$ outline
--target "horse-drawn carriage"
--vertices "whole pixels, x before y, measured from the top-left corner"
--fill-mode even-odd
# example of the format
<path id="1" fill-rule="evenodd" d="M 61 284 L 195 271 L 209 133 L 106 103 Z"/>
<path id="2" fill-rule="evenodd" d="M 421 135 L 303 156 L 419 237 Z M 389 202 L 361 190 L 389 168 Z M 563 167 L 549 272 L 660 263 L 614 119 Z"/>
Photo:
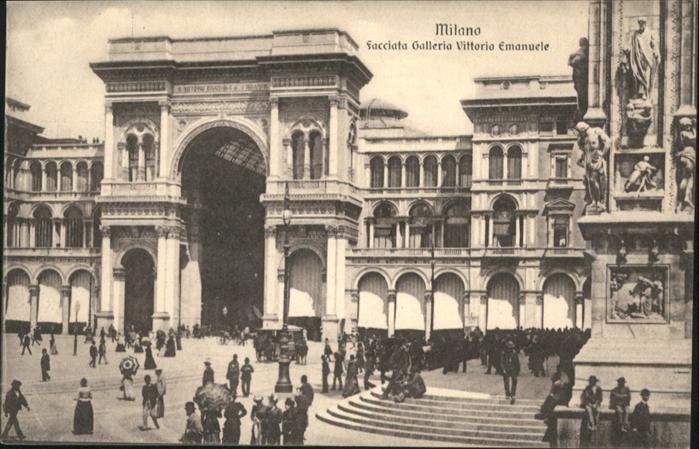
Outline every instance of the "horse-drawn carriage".
<path id="1" fill-rule="evenodd" d="M 280 345 L 281 329 L 258 329 L 253 334 L 254 345 L 258 362 L 272 362 L 279 360 L 280 350 Z M 303 348 L 306 344 L 303 338 L 303 329 L 289 324 L 288 329 L 291 335 L 291 339 L 289 343 L 289 353 L 292 360 L 296 360 L 298 356 L 304 356 Z"/>

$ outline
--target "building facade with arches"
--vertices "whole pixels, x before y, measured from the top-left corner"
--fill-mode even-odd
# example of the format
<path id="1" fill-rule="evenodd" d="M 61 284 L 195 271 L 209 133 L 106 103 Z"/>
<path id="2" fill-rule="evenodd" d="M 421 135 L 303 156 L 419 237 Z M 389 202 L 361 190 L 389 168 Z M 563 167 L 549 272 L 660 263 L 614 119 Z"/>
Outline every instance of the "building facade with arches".
<path id="1" fill-rule="evenodd" d="M 73 322 L 147 330 L 199 324 L 216 328 L 234 322 L 279 327 L 283 313 L 284 273 L 289 273 L 290 322 L 308 327 L 314 337 L 336 339 L 339 332 L 359 328 L 389 334 L 424 334 L 478 327 L 590 327 L 588 268 L 584 254 L 585 243 L 576 226 L 582 202 L 582 169 L 573 162 L 574 137 L 569 131 L 576 102 L 569 77 L 505 77 L 476 79 L 476 97 L 461 102 L 475 129 L 472 135 L 432 136 L 409 126 L 407 111 L 378 99 L 360 101 L 360 91 L 373 75 L 356 56 L 357 44 L 342 30 L 277 31 L 270 35 L 208 39 L 130 38 L 109 40 L 107 60 L 91 64 L 92 71 L 105 82 L 105 141 L 97 143 L 49 142 L 40 137 L 40 128 L 20 120 L 5 157 L 5 265 L 4 288 L 6 322 L 60 326 L 65 333 Z M 287 228 L 282 221 L 283 198 L 288 187 L 292 220 Z M 289 239 L 289 266 L 284 266 L 283 245 Z"/>

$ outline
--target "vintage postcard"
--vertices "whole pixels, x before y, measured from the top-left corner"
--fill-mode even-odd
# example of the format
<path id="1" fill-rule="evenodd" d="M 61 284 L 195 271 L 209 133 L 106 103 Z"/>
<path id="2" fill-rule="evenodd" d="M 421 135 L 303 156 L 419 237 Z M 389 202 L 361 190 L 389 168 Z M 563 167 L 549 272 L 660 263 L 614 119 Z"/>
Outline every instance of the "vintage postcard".
<path id="1" fill-rule="evenodd" d="M 6 6 L 1 393 L 3 444 L 251 445 L 690 448 L 695 275 L 697 0 L 458 1 L 120 1 L 9 1 Z"/>

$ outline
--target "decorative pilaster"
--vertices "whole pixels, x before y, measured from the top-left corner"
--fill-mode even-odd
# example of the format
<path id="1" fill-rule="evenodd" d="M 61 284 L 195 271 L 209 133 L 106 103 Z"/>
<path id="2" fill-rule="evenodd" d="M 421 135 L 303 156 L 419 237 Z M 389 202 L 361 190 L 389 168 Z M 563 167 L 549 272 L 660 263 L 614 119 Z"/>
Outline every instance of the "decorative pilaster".
<path id="1" fill-rule="evenodd" d="M 159 171 L 157 176 L 164 177 L 169 177 L 169 169 L 168 165 L 170 160 L 171 149 L 170 137 L 171 139 L 171 123 L 170 106 L 167 101 L 162 101 L 159 103 L 160 107 L 160 132 L 158 157 Z"/>
<path id="2" fill-rule="evenodd" d="M 168 228 L 165 226 L 156 226 L 157 242 L 156 282 L 155 291 L 155 306 L 154 311 L 156 315 L 165 311 L 165 300 L 167 276 L 166 270 L 168 257 L 167 250 L 167 242 Z"/>
<path id="3" fill-rule="evenodd" d="M 396 290 L 389 290 L 387 297 L 387 305 L 388 333 L 389 338 L 395 335 L 395 327 L 396 305 Z"/>
<path id="4" fill-rule="evenodd" d="M 336 177 L 338 174 L 338 159 L 339 155 L 338 146 L 338 109 L 339 99 L 333 95 L 329 100 L 330 106 L 329 128 L 328 131 L 329 136 L 328 161 L 328 173 L 330 177 Z"/>
<path id="5" fill-rule="evenodd" d="M 71 293 L 71 286 L 69 285 L 62 286 L 60 291 L 61 299 L 62 323 L 62 331 L 61 333 L 65 335 L 69 334 L 70 311 Z"/>
<path id="6" fill-rule="evenodd" d="M 112 265 L 111 242 L 111 227 L 103 225 L 100 228 L 102 237 L 101 246 L 101 263 L 100 292 L 100 298 L 99 311 L 95 313 L 97 320 L 97 326 L 100 327 L 105 325 L 108 326 L 112 321 L 114 317 L 112 293 Z"/>
<path id="7" fill-rule="evenodd" d="M 280 168 L 280 164 L 281 160 L 284 155 L 280 153 L 279 142 L 279 97 L 272 97 L 270 100 L 270 123 L 269 128 L 270 132 L 269 141 L 270 178 L 273 179 L 277 178 L 281 175 Z"/>
<path id="8" fill-rule="evenodd" d="M 104 178 L 111 179 L 116 177 L 115 163 L 114 130 L 112 104 L 108 102 L 105 105 L 105 129 L 104 152 Z"/>
<path id="9" fill-rule="evenodd" d="M 34 328 L 37 324 L 38 314 L 39 287 L 40 286 L 34 284 L 28 287 L 30 296 L 30 315 L 29 319 L 30 323 L 30 328 Z"/>
<path id="10" fill-rule="evenodd" d="M 324 315 L 332 317 L 337 317 L 336 305 L 337 301 L 336 295 L 337 273 L 337 265 L 336 258 L 338 257 L 337 250 L 337 239 L 338 231 L 336 227 L 332 226 L 326 226 L 327 242 L 327 256 L 326 260 L 327 265 L 326 274 L 326 302 Z"/>
<path id="11" fill-rule="evenodd" d="M 606 43 L 605 33 L 603 32 L 605 12 L 607 7 L 606 0 L 595 0 L 590 2 L 588 23 L 589 51 L 588 99 L 589 103 L 588 108 L 583 120 L 594 127 L 603 127 L 607 120 L 607 116 L 602 108 L 605 95 L 602 84 L 606 78 L 604 68 L 604 55 Z"/>
<path id="12" fill-rule="evenodd" d="M 114 316 L 113 321 L 114 327 L 119 331 L 123 333 L 124 329 L 124 319 L 125 287 L 125 280 L 126 274 L 124 269 L 119 267 L 120 268 L 114 268 L 112 273 L 113 279 L 113 312 Z"/>
<path id="13" fill-rule="evenodd" d="M 584 297 L 582 292 L 576 292 L 574 297 L 575 311 L 574 317 L 575 319 L 575 328 L 583 329 L 585 324 L 584 319 Z"/>
<path id="14" fill-rule="evenodd" d="M 432 313 L 433 291 L 427 291 L 424 293 L 425 307 L 425 337 L 426 341 L 429 341 L 431 334 Z"/>
<path id="15" fill-rule="evenodd" d="M 303 139 L 304 146 L 304 150 L 303 179 L 307 180 L 311 178 L 311 169 L 310 146 L 310 142 L 308 136 L 304 136 L 304 141 Z"/>

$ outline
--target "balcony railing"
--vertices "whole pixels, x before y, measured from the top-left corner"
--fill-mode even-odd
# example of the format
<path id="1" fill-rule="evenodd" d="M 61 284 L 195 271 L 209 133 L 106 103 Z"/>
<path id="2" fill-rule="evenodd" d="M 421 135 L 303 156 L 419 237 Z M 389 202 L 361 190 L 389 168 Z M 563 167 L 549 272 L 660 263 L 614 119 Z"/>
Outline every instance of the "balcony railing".
<path id="1" fill-rule="evenodd" d="M 353 248 L 350 252 L 349 257 L 396 257 L 400 258 L 411 257 L 420 257 L 431 258 L 431 248 Z M 470 254 L 470 248 L 435 248 L 434 253 L 435 257 L 468 257 Z"/>
<path id="2" fill-rule="evenodd" d="M 455 193 L 465 193 L 470 191 L 471 187 L 471 183 L 469 182 L 468 186 L 452 186 L 430 187 L 372 187 L 365 190 L 370 194 L 387 194 L 391 195 L 406 194 L 412 195 L 419 194 L 432 194 Z"/>
<path id="3" fill-rule="evenodd" d="M 82 258 L 99 256 L 101 252 L 101 248 L 92 247 L 88 248 L 76 247 L 42 247 L 38 248 L 18 247 L 6 247 L 3 254 L 7 257 L 61 257 Z"/>
<path id="4" fill-rule="evenodd" d="M 285 185 L 288 184 L 290 194 L 301 194 L 317 196 L 328 195 L 335 195 L 358 196 L 358 190 L 355 186 L 345 181 L 321 179 L 311 180 L 305 180 L 296 179 L 292 180 L 281 180 L 274 182 L 268 182 L 266 194 L 271 195 L 283 195 L 285 192 Z"/>
<path id="5" fill-rule="evenodd" d="M 30 191 L 14 189 L 5 187 L 5 195 L 20 198 L 30 199 L 33 201 L 50 201 L 54 200 L 69 201 L 74 201 L 91 198 L 99 194 L 99 190 L 93 191 Z"/>

